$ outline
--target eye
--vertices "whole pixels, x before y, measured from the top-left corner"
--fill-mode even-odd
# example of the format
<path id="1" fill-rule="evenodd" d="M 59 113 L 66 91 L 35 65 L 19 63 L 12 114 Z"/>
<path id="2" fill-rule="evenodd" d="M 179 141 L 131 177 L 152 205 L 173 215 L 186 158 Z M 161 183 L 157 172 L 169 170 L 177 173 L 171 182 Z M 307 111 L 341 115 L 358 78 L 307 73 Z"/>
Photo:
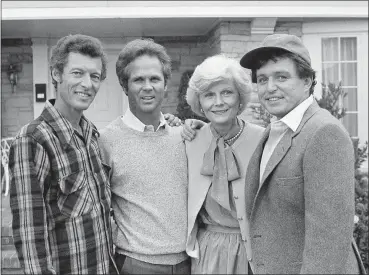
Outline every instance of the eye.
<path id="1" fill-rule="evenodd" d="M 231 90 L 225 90 L 221 92 L 223 93 L 221 94 L 228 96 L 233 94 L 233 91 Z"/>
<path id="2" fill-rule="evenodd" d="M 155 83 L 160 81 L 161 79 L 158 77 L 152 77 L 151 80 L 152 82 L 156 82 Z"/>
<path id="3" fill-rule="evenodd" d="M 143 80 L 143 78 L 141 77 L 135 77 L 137 78 L 133 78 L 133 82 L 142 82 Z"/>
<path id="4" fill-rule="evenodd" d="M 95 75 L 91 75 L 91 79 L 93 79 L 95 81 L 100 81 L 100 75 L 97 75 L 93 74 Z"/>
<path id="5" fill-rule="evenodd" d="M 78 77 L 81 76 L 82 76 L 82 72 L 78 71 L 72 71 L 71 74 Z"/>
<path id="6" fill-rule="evenodd" d="M 267 78 L 263 77 L 259 77 L 258 79 L 257 77 L 257 83 L 260 84 L 265 84 L 267 82 Z"/>
<path id="7" fill-rule="evenodd" d="M 203 97 L 208 98 L 210 98 L 214 96 L 214 93 L 210 92 L 206 93 L 205 94 L 204 92 Z"/>
<path id="8" fill-rule="evenodd" d="M 283 75 L 278 75 L 277 78 L 278 81 L 286 81 L 288 79 L 287 76 Z"/>

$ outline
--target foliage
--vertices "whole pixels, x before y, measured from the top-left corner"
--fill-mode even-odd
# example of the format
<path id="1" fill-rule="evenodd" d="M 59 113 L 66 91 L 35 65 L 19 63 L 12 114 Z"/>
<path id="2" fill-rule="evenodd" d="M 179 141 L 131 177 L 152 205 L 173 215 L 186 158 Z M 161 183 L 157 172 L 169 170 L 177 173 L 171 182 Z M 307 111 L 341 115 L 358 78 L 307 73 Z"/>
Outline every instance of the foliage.
<path id="1" fill-rule="evenodd" d="M 367 153 L 368 147 L 368 142 L 367 140 L 363 146 L 357 148 L 357 156 L 355 160 L 355 168 L 358 169 L 360 168 L 362 163 L 366 161 L 368 157 L 368 151 Z"/>
<path id="2" fill-rule="evenodd" d="M 179 86 L 178 92 L 179 102 L 177 106 L 177 115 L 181 120 L 190 119 L 188 118 L 201 120 L 205 122 L 210 122 L 204 117 L 198 116 L 197 114 L 193 112 L 191 108 L 188 104 L 186 100 L 186 93 L 188 86 L 189 79 L 190 79 L 194 71 L 192 70 L 186 70 L 182 75 Z"/>
<path id="3" fill-rule="evenodd" d="M 265 123 L 267 125 L 271 123 L 273 117 L 261 104 L 260 107 L 258 111 L 256 112 L 259 114 L 261 121 L 262 119 Z"/>
<path id="4" fill-rule="evenodd" d="M 338 85 L 331 83 L 327 84 L 329 85 L 323 84 L 322 85 L 323 89 L 322 90 L 322 96 L 320 100 L 317 100 L 319 106 L 323 108 L 328 110 L 332 115 L 338 119 L 339 119 L 343 118 L 346 114 L 346 108 L 342 107 L 342 104 L 340 104 L 340 101 L 344 101 L 342 100 L 347 96 L 347 92 L 342 88 L 342 85 L 340 81 Z"/>

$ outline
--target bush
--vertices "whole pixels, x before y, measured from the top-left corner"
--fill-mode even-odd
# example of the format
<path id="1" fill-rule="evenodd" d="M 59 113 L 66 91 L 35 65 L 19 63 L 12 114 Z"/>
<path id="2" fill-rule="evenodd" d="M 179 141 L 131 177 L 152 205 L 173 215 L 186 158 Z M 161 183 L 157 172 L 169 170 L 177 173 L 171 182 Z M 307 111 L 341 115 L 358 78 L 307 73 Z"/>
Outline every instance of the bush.
<path id="1" fill-rule="evenodd" d="M 201 120 L 205 122 L 210 122 L 204 117 L 198 116 L 198 115 L 194 113 L 189 105 L 186 100 L 186 93 L 188 86 L 189 79 L 190 79 L 194 71 L 195 70 L 186 70 L 182 75 L 180 82 L 178 91 L 178 95 L 179 101 L 177 107 L 177 115 L 182 121 L 186 119 L 196 119 Z"/>

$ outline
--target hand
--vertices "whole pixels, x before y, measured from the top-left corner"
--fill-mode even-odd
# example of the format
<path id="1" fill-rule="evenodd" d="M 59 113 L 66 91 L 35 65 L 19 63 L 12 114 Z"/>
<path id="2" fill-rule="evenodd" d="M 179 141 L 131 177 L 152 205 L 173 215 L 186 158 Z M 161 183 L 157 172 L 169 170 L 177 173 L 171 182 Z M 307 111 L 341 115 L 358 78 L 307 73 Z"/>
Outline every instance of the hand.
<path id="1" fill-rule="evenodd" d="M 181 126 L 182 124 L 181 120 L 177 117 L 172 114 L 168 113 L 163 115 L 165 116 L 164 117 L 168 124 L 168 125 L 173 127 L 176 126 Z"/>
<path id="2" fill-rule="evenodd" d="M 191 141 L 195 138 L 196 134 L 196 129 L 199 129 L 203 127 L 206 123 L 200 120 L 192 119 L 186 119 L 183 128 L 181 132 L 181 136 L 184 140 Z"/>

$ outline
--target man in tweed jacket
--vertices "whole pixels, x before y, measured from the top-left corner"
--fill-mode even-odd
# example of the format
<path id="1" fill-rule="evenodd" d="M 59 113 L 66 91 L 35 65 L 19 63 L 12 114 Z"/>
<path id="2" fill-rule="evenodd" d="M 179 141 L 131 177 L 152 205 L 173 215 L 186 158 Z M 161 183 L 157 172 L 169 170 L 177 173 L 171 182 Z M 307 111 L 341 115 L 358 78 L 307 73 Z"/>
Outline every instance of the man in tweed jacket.
<path id="1" fill-rule="evenodd" d="M 278 119 L 267 128 L 249 163 L 246 180 L 246 209 L 251 225 L 251 243 L 255 268 L 254 273 L 291 274 L 347 274 L 358 274 L 363 272 L 362 263 L 352 236 L 354 223 L 354 151 L 349 135 L 340 122 L 327 111 L 318 106 L 312 95 L 316 83 L 315 73 L 312 69 L 309 53 L 298 37 L 291 35 L 276 34 L 266 37 L 261 46 L 247 53 L 240 61 L 242 66 L 252 70 L 252 79 L 257 85 L 260 102 L 267 110 Z"/>
<path id="2" fill-rule="evenodd" d="M 17 251 L 19 260 L 25 274 L 112 274 L 117 273 L 112 256 L 113 249 L 110 220 L 110 189 L 108 175 L 109 167 L 102 163 L 97 140 L 99 134 L 96 128 L 83 114 L 93 101 L 102 81 L 105 80 L 107 59 L 99 39 L 83 35 L 70 35 L 60 39 L 53 50 L 50 64 L 53 83 L 56 89 L 56 100 L 49 100 L 40 116 L 22 128 L 11 145 L 9 157 L 9 166 L 11 182 L 10 205 L 13 217 L 12 223 L 14 243 Z"/>

